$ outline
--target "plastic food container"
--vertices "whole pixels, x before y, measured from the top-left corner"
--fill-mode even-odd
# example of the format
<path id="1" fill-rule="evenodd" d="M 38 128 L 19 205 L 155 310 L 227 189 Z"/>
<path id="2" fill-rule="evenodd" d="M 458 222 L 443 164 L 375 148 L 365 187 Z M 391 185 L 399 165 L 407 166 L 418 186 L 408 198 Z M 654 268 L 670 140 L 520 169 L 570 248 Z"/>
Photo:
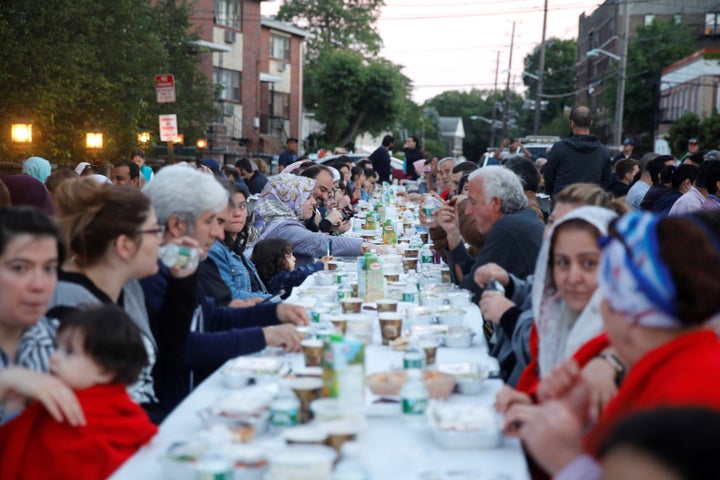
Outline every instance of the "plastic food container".
<path id="1" fill-rule="evenodd" d="M 474 333 L 468 327 L 464 327 L 450 327 L 444 337 L 445 346 L 451 348 L 467 348 L 471 346 Z"/>
<path id="2" fill-rule="evenodd" d="M 260 383 L 274 382 L 289 371 L 289 365 L 283 360 L 279 358 L 265 357 L 254 357 L 242 356 L 229 361 L 222 367 L 221 372 L 224 384 L 231 388 L 241 388 L 245 386 L 251 378 Z"/>
<path id="3" fill-rule="evenodd" d="M 388 372 L 380 372 L 366 377 L 366 385 L 374 395 L 389 396 L 395 396 L 399 395 L 401 389 L 407 380 L 407 375 L 406 371 L 392 371 Z M 428 391 L 429 397 L 433 399 L 446 399 L 451 393 L 455 385 L 455 378 L 451 375 L 445 374 L 437 371 L 425 370 L 423 373 L 423 381 Z"/>
<path id="4" fill-rule="evenodd" d="M 459 393 L 469 395 L 474 395 L 481 392 L 486 378 L 488 374 L 486 369 L 478 364 L 468 362 L 466 363 L 451 363 L 439 364 L 437 367 L 438 371 L 449 374 L 454 376 L 456 380 L 456 389 Z"/>
<path id="5" fill-rule="evenodd" d="M 494 448 L 500 445 L 502 441 L 502 423 L 499 416 L 490 407 L 478 405 L 457 405 L 441 404 L 437 402 L 432 402 L 427 413 L 435 441 L 442 447 L 448 449 Z"/>
<path id="6" fill-rule="evenodd" d="M 193 441 L 187 442 L 178 442 L 170 446 L 166 454 L 161 457 L 161 461 L 165 477 L 169 480 L 195 480 L 197 476 L 196 467 L 208 445 Z M 223 446 L 223 453 L 234 462 L 234 480 L 261 480 L 268 464 L 265 453 L 261 449 L 248 445 L 235 445 L 231 444 Z"/>
<path id="7" fill-rule="evenodd" d="M 321 286 L 332 286 L 335 282 L 335 273 L 331 271 L 320 271 L 322 272 L 317 272 L 313 274 L 314 279 L 316 285 Z"/>
<path id="8" fill-rule="evenodd" d="M 272 450 L 268 453 L 269 461 L 269 468 L 265 480 L 331 480 L 332 466 L 336 456 L 335 450 L 327 446 L 313 445 L 294 445 Z"/>

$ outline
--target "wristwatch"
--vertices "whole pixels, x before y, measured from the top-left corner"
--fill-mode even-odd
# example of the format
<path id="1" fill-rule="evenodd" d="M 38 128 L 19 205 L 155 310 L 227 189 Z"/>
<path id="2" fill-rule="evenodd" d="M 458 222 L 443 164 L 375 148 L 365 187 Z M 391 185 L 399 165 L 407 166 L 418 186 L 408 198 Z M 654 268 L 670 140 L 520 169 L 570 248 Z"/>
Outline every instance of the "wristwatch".
<path id="1" fill-rule="evenodd" d="M 596 356 L 605 360 L 612 366 L 615 371 L 615 382 L 618 387 L 621 384 L 626 374 L 627 370 L 625 365 L 617 356 L 609 352 L 605 352 L 600 354 Z"/>

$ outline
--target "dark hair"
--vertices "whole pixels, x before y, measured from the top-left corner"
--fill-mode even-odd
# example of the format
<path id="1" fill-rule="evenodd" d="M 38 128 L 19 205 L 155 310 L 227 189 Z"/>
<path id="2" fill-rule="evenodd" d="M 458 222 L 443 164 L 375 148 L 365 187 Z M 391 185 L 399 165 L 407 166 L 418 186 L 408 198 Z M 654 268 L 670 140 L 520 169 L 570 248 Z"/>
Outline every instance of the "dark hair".
<path id="1" fill-rule="evenodd" d="M 310 160 L 308 160 L 298 165 L 300 166 L 291 172 L 297 174 L 295 175 L 300 175 L 304 170 L 312 167 L 316 165 L 316 163 Z"/>
<path id="2" fill-rule="evenodd" d="M 618 161 L 615 165 L 615 172 L 618 178 L 619 179 L 623 179 L 628 173 L 632 173 L 632 172 L 637 164 L 639 167 L 639 163 L 636 159 L 630 158 L 626 159 L 622 159 Z"/>
<path id="3" fill-rule="evenodd" d="M 298 139 L 293 137 L 289 137 L 286 141 L 286 144 L 292 142 L 298 143 Z"/>
<path id="4" fill-rule="evenodd" d="M 323 171 L 327 172 L 332 177 L 334 177 L 331 169 L 324 165 L 314 165 L 302 171 L 301 176 L 307 177 L 312 179 L 316 179 L 319 174 Z"/>
<path id="5" fill-rule="evenodd" d="M 365 168 L 364 171 L 364 173 L 367 179 L 374 178 L 376 174 L 375 170 L 370 168 Z"/>
<path id="6" fill-rule="evenodd" d="M 139 168 L 137 164 L 129 160 L 120 160 L 113 165 L 114 168 L 121 167 L 123 166 L 128 167 L 129 171 L 130 179 L 139 178 L 140 173 Z"/>
<path id="7" fill-rule="evenodd" d="M 289 269 L 286 256 L 293 252 L 293 246 L 286 240 L 279 238 L 263 239 L 254 246 L 251 259 L 255 265 L 259 275 L 262 280 L 267 283 L 272 277 L 278 273 Z"/>
<path id="8" fill-rule="evenodd" d="M 135 158 L 133 157 L 138 156 L 144 159 L 146 159 L 146 155 L 143 149 L 133 149 L 130 154 L 130 159 Z"/>
<path id="9" fill-rule="evenodd" d="M 360 160 L 357 162 L 357 166 L 366 169 L 372 169 L 372 162 L 367 158 L 363 158 L 365 159 Z"/>
<path id="10" fill-rule="evenodd" d="M 720 310 L 720 277 L 717 273 L 720 269 L 720 254 L 718 247 L 720 236 L 720 219 L 716 214 L 704 212 L 690 214 L 686 217 L 666 217 L 657 224 L 657 235 L 660 247 L 660 256 L 668 268 L 676 289 L 675 303 L 677 308 L 677 320 L 686 327 L 700 326 Z"/>
<path id="11" fill-rule="evenodd" d="M 150 211 L 150 199 L 138 189 L 114 186 L 109 184 L 99 184 L 93 180 L 76 179 L 63 182 L 56 192 L 55 199 L 58 211 L 57 217 L 59 228 L 71 254 L 75 255 L 78 265 L 87 266 L 95 264 L 105 255 L 108 245 L 121 235 L 138 237 L 138 244 L 142 243 L 142 236 L 136 232 L 147 219 Z"/>
<path id="12" fill-rule="evenodd" d="M 579 128 L 590 128 L 593 122 L 592 115 L 590 109 L 586 106 L 581 105 L 573 108 L 569 116 L 569 120 L 574 123 L 575 126 Z"/>
<path id="13" fill-rule="evenodd" d="M 382 146 L 387 147 L 393 144 L 394 144 L 394 137 L 391 135 L 385 135 L 383 138 L 382 142 Z"/>
<path id="14" fill-rule="evenodd" d="M 687 164 L 683 164 L 677 167 L 671 166 L 666 166 L 660 174 L 660 181 L 664 184 L 670 183 L 673 189 L 677 190 L 683 182 L 684 180 L 689 179 L 692 184 L 695 180 L 698 172 L 698 166 Z"/>
<path id="15" fill-rule="evenodd" d="M 409 135 L 408 138 L 413 140 L 416 145 L 416 148 L 418 148 L 420 147 L 420 143 L 418 137 L 414 135 Z"/>
<path id="16" fill-rule="evenodd" d="M 665 466 L 674 472 L 676 476 L 685 480 L 700 480 L 715 478 L 720 469 L 720 458 L 717 454 L 717 446 L 720 442 L 720 412 L 698 407 L 659 407 L 651 410 L 637 413 L 627 417 L 618 423 L 599 449 L 599 457 L 608 457 L 615 449 L 625 448 L 652 457 L 656 462 Z"/>
<path id="17" fill-rule="evenodd" d="M 630 210 L 626 203 L 622 200 L 615 199 L 613 195 L 603 189 L 599 185 L 588 183 L 575 183 L 567 186 L 554 196 L 554 202 L 556 206 L 559 203 L 564 203 L 581 206 L 585 205 L 592 206 L 600 206 L 611 210 L 620 215 L 626 213 Z"/>
<path id="18" fill-rule="evenodd" d="M 361 175 L 364 175 L 364 169 L 358 166 L 353 166 L 351 170 L 351 180 L 354 181 Z"/>
<path id="19" fill-rule="evenodd" d="M 519 156 L 513 156 L 506 159 L 503 166 L 514 172 L 520 179 L 523 185 L 524 190 L 535 192 L 539 190 L 540 174 L 532 161 Z"/>
<path id="20" fill-rule="evenodd" d="M 235 179 L 239 177 L 239 172 L 238 170 L 235 166 L 227 164 L 221 167 L 221 171 L 225 176 L 228 180 L 230 176 L 232 176 L 234 180 Z"/>
<path id="21" fill-rule="evenodd" d="M 695 182 L 695 185 L 700 188 L 705 188 L 709 194 L 716 194 L 718 190 L 717 183 L 720 179 L 720 161 L 716 160 L 706 160 L 700 164 Z"/>
<path id="22" fill-rule="evenodd" d="M 238 254 L 242 254 L 248 242 L 250 226 L 252 223 L 252 215 L 248 213 L 243 229 L 237 234 L 237 238 L 233 240 L 229 233 L 225 232 L 223 242 L 228 249 Z M 233 196 L 238 193 L 243 195 L 246 201 L 249 196 L 249 192 L 233 181 L 225 179 L 218 179 L 219 183 L 228 191 L 229 199 L 230 204 L 234 207 Z"/>
<path id="23" fill-rule="evenodd" d="M 248 158 L 240 158 L 240 159 L 236 161 L 235 165 L 239 171 L 243 171 L 252 173 L 253 172 L 252 163 Z"/>
<path id="24" fill-rule="evenodd" d="M 58 265 L 62 264 L 64 257 L 64 249 L 58 229 L 49 216 L 44 212 L 33 207 L 21 206 L 6 206 L 0 208 L 0 255 L 3 255 L 9 243 L 18 236 L 23 235 L 30 235 L 34 237 L 50 237 L 56 240 L 58 255 Z"/>
<path id="25" fill-rule="evenodd" d="M 465 173 L 467 174 L 462 175 L 462 176 L 458 182 L 457 192 L 456 193 L 457 195 L 461 195 L 465 184 L 467 183 L 469 178 L 469 174 Z"/>
<path id="26" fill-rule="evenodd" d="M 673 157 L 669 155 L 660 155 L 651 161 L 647 166 L 647 170 L 649 173 L 653 184 L 658 184 L 660 181 L 660 174 L 664 168 L 667 161 L 673 160 Z"/>
<path id="27" fill-rule="evenodd" d="M 700 152 L 696 152 L 687 156 L 684 161 L 690 161 L 698 165 L 699 165 L 704 162 L 705 158 L 704 154 Z"/>
<path id="28" fill-rule="evenodd" d="M 108 304 L 73 311 L 64 317 L 57 331 L 57 338 L 64 333 L 72 334 L 78 331 L 83 337 L 83 351 L 99 366 L 106 372 L 114 374 L 111 383 L 121 383 L 127 385 L 135 383 L 142 369 L 149 361 L 140 330 L 133 322 L 126 312 L 115 305 Z"/>
<path id="29" fill-rule="evenodd" d="M 452 173 L 458 173 L 462 172 L 463 174 L 467 174 L 471 173 L 479 167 L 473 162 L 469 161 L 464 161 L 454 166 Z"/>
<path id="30" fill-rule="evenodd" d="M 66 180 L 72 178 L 77 178 L 78 174 L 73 169 L 64 167 L 58 169 L 52 173 L 45 181 L 46 187 L 51 194 L 54 194 L 60 184 Z"/>

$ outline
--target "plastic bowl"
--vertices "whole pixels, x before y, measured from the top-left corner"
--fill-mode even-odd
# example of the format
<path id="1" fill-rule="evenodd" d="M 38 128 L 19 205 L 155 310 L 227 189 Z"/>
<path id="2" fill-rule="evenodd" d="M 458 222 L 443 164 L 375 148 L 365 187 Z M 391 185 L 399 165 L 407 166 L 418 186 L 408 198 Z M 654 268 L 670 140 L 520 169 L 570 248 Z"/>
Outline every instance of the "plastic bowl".
<path id="1" fill-rule="evenodd" d="M 493 448 L 499 446 L 502 440 L 501 423 L 497 415 L 490 407 L 479 405 L 441 405 L 437 403 L 432 403 L 427 412 L 432 432 L 437 443 L 442 447 L 448 449 Z"/>
<path id="2" fill-rule="evenodd" d="M 366 384 L 373 394 L 384 396 L 397 396 L 407 379 L 407 373 L 404 371 L 392 371 L 388 372 L 380 372 L 366 377 Z M 430 399 L 445 399 L 451 394 L 456 382 L 454 376 L 435 371 L 425 370 L 423 373 L 423 381 L 428 391 Z"/>
<path id="3" fill-rule="evenodd" d="M 327 272 L 316 272 L 313 276 L 315 280 L 315 284 L 319 286 L 332 286 L 335 282 L 335 274 L 329 271 Z"/>

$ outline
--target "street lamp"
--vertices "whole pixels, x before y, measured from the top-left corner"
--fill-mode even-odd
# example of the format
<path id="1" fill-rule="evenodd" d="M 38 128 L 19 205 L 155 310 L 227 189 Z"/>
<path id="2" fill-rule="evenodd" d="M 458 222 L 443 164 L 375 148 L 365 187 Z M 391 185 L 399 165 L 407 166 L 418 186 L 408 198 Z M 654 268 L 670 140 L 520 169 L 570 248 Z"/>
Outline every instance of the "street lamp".
<path id="1" fill-rule="evenodd" d="M 103 134 L 99 132 L 86 132 L 86 147 L 87 149 L 95 152 L 103 148 Z"/>
<path id="2" fill-rule="evenodd" d="M 596 57 L 600 55 L 598 54 L 603 54 L 617 61 L 620 61 L 621 57 L 618 55 L 608 51 L 601 48 L 596 48 L 588 51 L 586 54 L 589 57 Z"/>
<path id="3" fill-rule="evenodd" d="M 11 123 L 11 139 L 13 143 L 19 146 L 22 145 L 26 145 L 32 143 L 32 123 L 19 122 L 17 123 Z"/>
<path id="4" fill-rule="evenodd" d="M 203 138 L 199 138 L 196 143 L 197 151 L 198 152 L 198 156 L 197 160 L 201 162 L 203 154 L 204 151 L 207 147 L 207 140 Z"/>
<path id="5" fill-rule="evenodd" d="M 615 114 L 614 125 L 613 141 L 615 145 L 620 145 L 622 141 L 622 131 L 624 103 L 625 83 L 625 79 L 626 56 L 621 56 L 600 48 L 590 49 L 586 54 L 589 57 L 596 57 L 600 54 L 606 55 L 612 59 L 618 61 L 618 80 L 616 96 Z"/>
<path id="6" fill-rule="evenodd" d="M 150 133 L 146 131 L 142 131 L 137 134 L 137 138 L 138 144 L 142 146 L 146 146 L 149 143 L 150 139 Z"/>

